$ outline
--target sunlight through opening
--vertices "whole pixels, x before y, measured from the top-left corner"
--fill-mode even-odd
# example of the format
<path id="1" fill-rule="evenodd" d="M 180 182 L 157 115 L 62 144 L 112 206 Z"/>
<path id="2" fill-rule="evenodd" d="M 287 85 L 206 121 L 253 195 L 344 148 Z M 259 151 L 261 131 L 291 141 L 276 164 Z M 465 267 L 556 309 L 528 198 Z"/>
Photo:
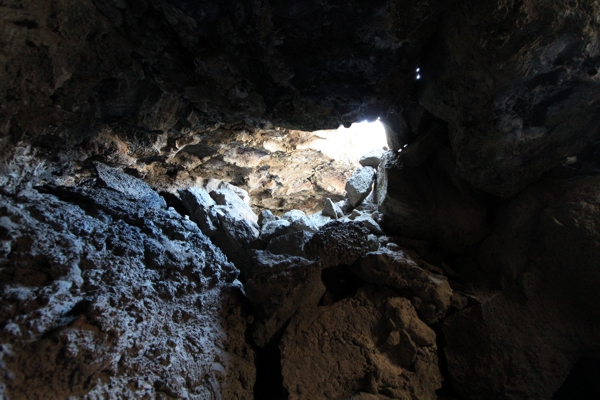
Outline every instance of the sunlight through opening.
<path id="1" fill-rule="evenodd" d="M 335 160 L 357 165 L 360 157 L 374 150 L 381 151 L 387 148 L 387 144 L 385 128 L 379 119 L 372 122 L 365 121 L 353 124 L 348 128 L 341 126 L 336 130 L 324 130 L 312 132 L 317 138 L 298 147 L 300 148 L 311 149 L 320 151 Z"/>

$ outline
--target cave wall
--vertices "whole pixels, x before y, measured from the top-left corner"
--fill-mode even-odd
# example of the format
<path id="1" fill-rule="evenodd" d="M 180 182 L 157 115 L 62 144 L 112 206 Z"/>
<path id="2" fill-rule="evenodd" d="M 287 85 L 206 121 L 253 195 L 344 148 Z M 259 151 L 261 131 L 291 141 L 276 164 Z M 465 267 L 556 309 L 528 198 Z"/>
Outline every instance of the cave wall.
<path id="1" fill-rule="evenodd" d="M 600 10 L 596 1 L 428 1 L 412 0 L 275 2 L 263 1 L 224 1 L 92 0 L 80 1 L 5 1 L 0 6 L 0 176 L 2 203 L 3 275 L 3 335 L 24 336 L 22 360 L 10 358 L 10 347 L 3 346 L 3 367 L 22 373 L 5 377 L 4 389 L 27 396 L 53 377 L 50 365 L 35 377 L 37 384 L 23 389 L 30 356 L 41 351 L 48 360 L 69 350 L 69 326 L 90 334 L 95 344 L 86 350 L 74 349 L 67 367 L 85 364 L 85 351 L 99 362 L 68 382 L 75 396 L 147 390 L 173 396 L 252 397 L 254 351 L 245 339 L 247 305 L 236 282 L 218 271 L 236 270 L 190 221 L 163 204 L 145 211 L 98 185 L 95 161 L 105 162 L 145 180 L 171 202 L 179 189 L 202 185 L 211 177 L 240 185 L 252 194 L 255 209 L 314 209 L 324 198 L 344 195 L 340 187 L 352 171 L 298 145 L 316 130 L 380 118 L 387 128 L 390 152 L 379 167 L 375 201 L 383 215 L 382 227 L 400 246 L 439 268 L 449 279 L 454 292 L 468 299 L 468 307 L 454 307 L 436 328 L 448 396 L 458 398 L 550 398 L 582 355 L 597 357 L 598 337 L 590 328 L 599 315 L 595 292 L 597 249 L 600 84 Z M 212 375 L 219 365 L 183 384 L 171 384 L 167 363 L 132 390 L 124 377 L 136 377 L 149 355 L 128 364 L 115 358 L 124 336 L 106 331 L 94 318 L 93 307 L 107 292 L 113 308 L 142 307 L 140 313 L 161 320 L 177 310 L 213 321 L 227 320 L 222 329 L 235 337 L 239 346 L 216 346 L 220 339 L 211 337 L 210 351 L 200 356 L 192 349 L 177 353 L 176 374 L 189 374 L 185 362 L 218 363 L 245 376 Z M 177 271 L 181 253 L 196 254 L 209 270 L 194 279 L 206 285 L 206 290 L 186 289 L 175 297 L 159 291 L 148 295 L 159 308 L 140 305 L 141 297 L 113 276 L 91 291 L 84 288 L 98 271 L 125 276 L 133 289 L 149 280 L 154 285 L 183 286 L 192 270 Z M 342 310 L 359 300 L 385 318 L 384 301 L 364 288 L 361 296 L 334 303 Z M 155 241 L 173 253 L 152 266 L 141 241 Z M 102 246 L 80 229 L 81 221 L 108 238 Z M 157 324 L 159 342 L 174 335 L 171 321 Z M 150 346 L 141 327 L 122 328 Z M 197 297 L 208 296 L 210 307 L 192 312 Z M 57 247 L 74 260 L 48 260 Z M 222 302 L 232 302 L 233 316 L 225 318 L 221 312 Z M 143 236 L 122 250 L 109 244 Z M 302 318 L 321 319 L 313 309 Z M 286 168 L 294 161 L 302 162 L 296 171 Z M 58 383 L 57 399 L 68 395 Z M 48 292 L 60 305 L 45 302 Z M 124 232 L 112 232 L 117 219 Z M 114 323 L 127 325 L 132 314 Z M 282 342 L 300 340 L 289 333 Z M 292 322 L 301 330 L 301 317 Z M 50 325 L 67 326 L 56 331 Z"/>

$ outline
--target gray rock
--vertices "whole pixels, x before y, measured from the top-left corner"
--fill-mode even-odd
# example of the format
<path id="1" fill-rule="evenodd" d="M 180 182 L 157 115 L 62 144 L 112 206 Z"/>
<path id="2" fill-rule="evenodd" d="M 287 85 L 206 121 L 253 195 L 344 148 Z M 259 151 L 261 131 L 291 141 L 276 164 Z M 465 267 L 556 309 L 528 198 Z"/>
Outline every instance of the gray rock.
<path id="1" fill-rule="evenodd" d="M 249 205 L 251 201 L 251 200 L 247 191 L 229 183 L 224 181 L 223 181 L 219 184 L 218 188 L 221 189 L 228 189 L 232 191 L 238 195 L 245 203 Z"/>
<path id="2" fill-rule="evenodd" d="M 262 347 L 267 345 L 275 333 L 279 331 L 290 318 L 302 307 L 307 308 L 316 307 L 326 289 L 321 280 L 321 271 L 317 264 L 304 258 L 285 255 L 276 255 L 266 251 L 254 251 L 251 257 L 250 266 L 248 270 L 248 279 L 245 284 L 246 296 L 252 304 L 256 320 L 251 330 L 253 338 L 258 346 Z"/>
<path id="3" fill-rule="evenodd" d="M 367 227 L 372 234 L 378 235 L 382 235 L 383 231 L 377 222 L 373 219 L 367 214 L 363 214 L 353 219 L 355 220 L 353 221 L 361 222 Z"/>
<path id="4" fill-rule="evenodd" d="M 291 227 L 291 225 L 289 221 L 282 219 L 277 220 L 273 220 L 266 223 L 262 226 L 260 236 L 261 240 L 268 243 L 272 238 L 279 236 L 292 232 L 297 231 Z"/>
<path id="5" fill-rule="evenodd" d="M 344 214 L 340 207 L 330 199 L 328 197 L 325 201 L 324 207 L 322 211 L 322 215 L 330 217 L 334 219 L 343 218 Z"/>
<path id="6" fill-rule="evenodd" d="M 298 231 L 275 237 L 270 241 L 266 249 L 268 251 L 274 254 L 276 254 L 306 257 L 304 249 L 305 244 L 310 240 L 313 234 L 306 231 Z"/>
<path id="7" fill-rule="evenodd" d="M 318 227 L 307 217 L 305 213 L 299 210 L 290 210 L 281 217 L 291 223 L 290 224 L 290 227 L 295 230 L 298 231 L 302 230 L 313 233 L 317 231 Z"/>
<path id="8" fill-rule="evenodd" d="M 357 169 L 347 182 L 345 187 L 347 192 L 349 203 L 354 207 L 358 206 L 368 196 L 371 191 L 375 177 L 375 169 L 371 167 L 362 167 L 364 168 Z"/>
<path id="9" fill-rule="evenodd" d="M 332 218 L 328 216 L 323 215 L 322 211 L 313 214 L 309 216 L 308 217 L 317 228 L 319 228 L 333 220 L 332 219 Z"/>
<path id="10" fill-rule="evenodd" d="M 188 212 L 192 221 L 193 221 L 199 226 L 203 233 L 210 237 L 214 237 L 219 228 L 218 216 L 214 208 L 216 204 L 214 200 L 210 196 L 207 191 L 202 188 L 195 187 L 191 187 L 187 189 L 183 189 L 178 191 L 181 200 Z"/>
<path id="11" fill-rule="evenodd" d="M 163 197 L 159 195 L 147 184 L 141 180 L 126 173 L 120 169 L 111 167 L 97 162 L 95 165 L 99 180 L 108 188 L 115 190 L 132 198 L 146 202 L 148 207 L 157 208 L 166 208 L 166 203 Z"/>
<path id="12" fill-rule="evenodd" d="M 225 188 L 221 188 L 210 192 L 210 195 L 215 201 L 218 205 L 228 206 L 235 210 L 235 211 L 244 218 L 255 223 L 258 223 L 258 218 L 249 205 L 244 202 L 235 192 L 229 189 Z"/>
<path id="13" fill-rule="evenodd" d="M 373 234 L 369 234 L 367 237 L 369 250 L 372 251 L 378 251 L 381 246 L 377 236 Z"/>
<path id="14" fill-rule="evenodd" d="M 270 210 L 263 210 L 258 216 L 258 223 L 261 227 L 266 223 L 270 221 L 273 221 L 278 219 L 278 217 L 273 214 Z"/>
<path id="15" fill-rule="evenodd" d="M 375 149 L 377 150 L 373 150 L 366 154 L 360 157 L 359 162 L 363 167 L 368 166 L 372 167 L 376 169 L 381 161 L 384 151 L 381 149 Z"/>

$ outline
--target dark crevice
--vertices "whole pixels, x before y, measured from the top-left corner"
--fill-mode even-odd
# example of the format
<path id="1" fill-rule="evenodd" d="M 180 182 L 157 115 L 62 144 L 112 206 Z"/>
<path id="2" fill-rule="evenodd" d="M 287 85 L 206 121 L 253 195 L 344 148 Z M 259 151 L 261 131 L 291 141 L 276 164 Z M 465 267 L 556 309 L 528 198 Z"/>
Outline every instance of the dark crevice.
<path id="1" fill-rule="evenodd" d="M 600 399 L 600 359 L 596 358 L 592 358 L 582 357 L 573 367 L 569 375 L 557 392 L 553 396 L 552 400 L 593 400 Z"/>

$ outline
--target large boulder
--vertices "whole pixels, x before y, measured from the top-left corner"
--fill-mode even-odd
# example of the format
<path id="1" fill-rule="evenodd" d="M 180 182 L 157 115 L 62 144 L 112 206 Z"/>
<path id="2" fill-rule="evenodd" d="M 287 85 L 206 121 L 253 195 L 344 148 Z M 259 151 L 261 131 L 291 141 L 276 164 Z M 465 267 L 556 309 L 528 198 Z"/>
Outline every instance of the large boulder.
<path id="1" fill-rule="evenodd" d="M 121 169 L 108 166 L 96 161 L 95 166 L 99 181 L 106 187 L 119 192 L 125 195 L 143 202 L 149 207 L 158 208 L 166 208 L 166 201 L 148 185 L 143 181 L 122 171 Z"/>
<path id="2" fill-rule="evenodd" d="M 344 222 L 336 220 L 324 225 L 309 241 L 304 248 L 308 258 L 319 260 L 320 265 L 324 268 L 336 266 L 342 264 L 351 265 L 363 255 L 369 251 L 369 246 L 368 239 L 369 231 L 361 222 Z"/>
<path id="3" fill-rule="evenodd" d="M 445 351 L 454 387 L 466 398 L 506 399 L 506 393 L 513 393 L 512 398 L 550 399 L 567 377 L 572 366 L 583 356 L 599 357 L 600 336 L 595 327 L 600 325 L 600 294 L 597 289 L 600 284 L 600 271 L 597 266 L 600 254 L 600 175 L 561 178 L 550 176 L 503 206 L 497 216 L 493 232 L 480 249 L 480 267 L 484 274 L 471 273 L 479 278 L 474 287 L 479 303 L 454 314 L 445 321 L 443 328 L 447 343 Z"/>
<path id="4" fill-rule="evenodd" d="M 404 293 L 410 293 L 418 297 L 422 302 L 417 305 L 420 317 L 428 323 L 434 323 L 444 316 L 451 304 L 452 296 L 452 290 L 447 280 L 444 276 L 432 273 L 423 269 L 403 250 L 393 251 L 384 248 L 375 252 L 371 252 L 362 257 L 354 270 L 357 276 L 364 281 L 380 285 L 387 285 L 395 288 Z"/>
<path id="5" fill-rule="evenodd" d="M 357 398 L 384 398 L 426 400 L 437 400 L 435 391 L 441 387 L 442 380 L 438 366 L 435 333 L 420 320 L 410 302 L 387 289 L 369 287 L 360 289 L 354 296 L 326 306 L 301 310 L 291 321 L 281 341 L 281 370 L 284 386 L 291 400 L 311 398 L 324 399 L 345 399 L 360 393 L 369 393 L 373 396 Z"/>
<path id="6" fill-rule="evenodd" d="M 266 251 L 255 251 L 251 256 L 245 284 L 245 292 L 253 307 L 255 320 L 251 330 L 253 339 L 257 345 L 263 347 L 267 345 L 275 334 L 284 326 L 300 307 L 316 307 L 326 289 L 321 280 L 321 270 L 317 264 L 304 258 L 286 255 L 276 255 Z"/>
<path id="7" fill-rule="evenodd" d="M 356 170 L 347 182 L 345 187 L 348 199 L 352 207 L 356 207 L 361 204 L 366 197 L 370 194 L 375 178 L 375 168 L 366 166 Z"/>
<path id="8" fill-rule="evenodd" d="M 215 201 L 218 205 L 227 206 L 232 209 L 242 217 L 254 223 L 258 224 L 258 217 L 253 211 L 249 205 L 235 192 L 228 188 L 224 187 L 219 189 L 211 191 L 209 194 Z"/>

